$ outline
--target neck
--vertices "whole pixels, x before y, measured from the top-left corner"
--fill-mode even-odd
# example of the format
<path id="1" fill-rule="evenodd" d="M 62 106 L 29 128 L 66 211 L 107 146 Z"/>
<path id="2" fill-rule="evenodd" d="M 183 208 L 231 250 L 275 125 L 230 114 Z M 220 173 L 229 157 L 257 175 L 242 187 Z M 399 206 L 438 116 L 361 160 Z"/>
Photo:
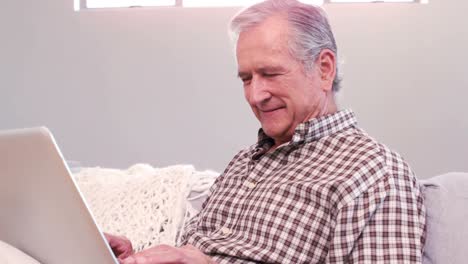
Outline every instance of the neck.
<path id="1" fill-rule="evenodd" d="M 324 98 L 320 112 L 313 117 L 314 118 L 318 118 L 324 116 L 325 116 L 336 113 L 338 110 L 337 103 L 336 105 L 335 97 L 333 92 L 329 92 Z M 292 135 L 289 136 L 289 137 L 285 139 L 281 138 L 275 138 L 274 141 L 275 142 L 273 146 L 267 151 L 270 152 L 274 150 L 279 146 L 285 143 L 290 141 L 292 137 Z M 305 122 L 309 120 L 304 120 L 304 122 Z"/>
<path id="2" fill-rule="evenodd" d="M 338 110 L 338 108 L 335 100 L 335 96 L 333 92 L 328 92 L 324 100 L 323 106 L 321 114 L 316 117 L 319 117 L 324 116 L 336 113 Z"/>

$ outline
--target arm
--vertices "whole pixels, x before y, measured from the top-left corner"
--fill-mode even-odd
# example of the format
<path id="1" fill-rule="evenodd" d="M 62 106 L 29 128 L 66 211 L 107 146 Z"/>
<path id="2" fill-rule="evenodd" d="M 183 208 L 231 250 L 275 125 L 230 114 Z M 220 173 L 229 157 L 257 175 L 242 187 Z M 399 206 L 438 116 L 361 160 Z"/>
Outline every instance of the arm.
<path id="1" fill-rule="evenodd" d="M 179 248 L 166 245 L 161 245 L 142 251 L 129 257 L 119 262 L 122 264 L 214 264 L 215 262 L 208 256 L 204 254 L 196 248 L 190 245 L 183 246 Z"/>
<path id="2" fill-rule="evenodd" d="M 421 194 L 413 175 L 411 173 L 401 176 L 386 176 L 349 204 L 343 207 L 338 213 L 335 224 L 334 237 L 330 249 L 328 263 L 421 263 L 424 239 L 425 214 Z"/>
<path id="3" fill-rule="evenodd" d="M 196 227 L 199 220 L 199 217 L 200 213 L 197 214 L 187 222 L 183 229 L 183 232 L 179 242 L 178 243 L 179 246 L 183 246 L 187 244 L 188 242 L 189 237 L 196 231 Z"/>

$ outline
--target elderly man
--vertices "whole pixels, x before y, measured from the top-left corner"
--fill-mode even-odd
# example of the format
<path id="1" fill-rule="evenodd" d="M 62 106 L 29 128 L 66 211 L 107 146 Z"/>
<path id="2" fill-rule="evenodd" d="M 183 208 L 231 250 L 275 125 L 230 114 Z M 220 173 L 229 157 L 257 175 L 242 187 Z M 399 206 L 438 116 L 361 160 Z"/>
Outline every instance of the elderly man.
<path id="1" fill-rule="evenodd" d="M 243 83 L 245 96 L 261 126 L 256 144 L 238 153 L 212 187 L 212 191 L 199 214 L 187 225 L 182 247 L 158 246 L 123 259 L 122 263 L 374 263 L 420 263 L 425 236 L 425 211 L 421 194 L 414 174 L 401 157 L 373 139 L 357 127 L 354 113 L 349 110 L 338 111 L 334 95 L 341 87 L 337 72 L 337 50 L 334 38 L 324 12 L 319 8 L 291 0 L 269 0 L 244 9 L 231 21 L 231 28 L 237 39 L 238 74 Z M 125 252 L 125 246 L 119 250 L 115 245 L 117 254 Z"/>

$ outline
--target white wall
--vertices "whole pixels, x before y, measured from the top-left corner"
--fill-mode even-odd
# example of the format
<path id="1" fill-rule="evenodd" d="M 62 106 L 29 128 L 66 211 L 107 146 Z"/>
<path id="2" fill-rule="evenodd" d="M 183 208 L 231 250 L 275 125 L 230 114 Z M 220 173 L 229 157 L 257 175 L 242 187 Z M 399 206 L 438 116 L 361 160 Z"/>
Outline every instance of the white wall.
<path id="1" fill-rule="evenodd" d="M 243 98 L 240 82 L 235 78 L 236 66 L 226 30 L 229 19 L 238 8 L 194 9 L 163 8 L 73 12 L 73 0 L 5 0 L 0 9 L 0 129 L 46 125 L 53 131 L 67 159 L 80 161 L 85 166 L 97 165 L 122 168 L 137 162 L 146 162 L 158 167 L 178 163 L 192 163 L 199 169 L 211 168 L 221 171 L 237 150 L 254 142 L 258 125 Z M 403 154 L 421 178 L 452 170 L 468 171 L 468 111 L 464 104 L 467 97 L 468 73 L 464 64 L 468 58 L 468 18 L 464 17 L 468 2 L 460 0 L 431 0 L 429 5 L 405 4 L 347 4 L 326 6 L 338 41 L 340 56 L 344 62 L 345 86 L 341 95 L 342 104 L 355 110 L 361 125 L 372 135 Z"/>

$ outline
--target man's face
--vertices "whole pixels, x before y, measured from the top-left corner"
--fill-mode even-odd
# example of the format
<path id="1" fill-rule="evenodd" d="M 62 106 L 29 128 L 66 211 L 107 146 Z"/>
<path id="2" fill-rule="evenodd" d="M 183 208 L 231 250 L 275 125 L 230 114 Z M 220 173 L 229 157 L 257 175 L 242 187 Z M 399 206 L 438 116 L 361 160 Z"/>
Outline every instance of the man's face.
<path id="1" fill-rule="evenodd" d="M 288 48 L 289 28 L 288 22 L 282 16 L 275 16 L 269 18 L 259 25 L 243 32 L 239 36 L 237 48 L 237 54 L 239 77 L 243 80 L 245 97 L 257 118 L 260 122 L 265 133 L 276 140 L 276 144 L 290 141 L 297 125 L 320 115 L 324 104 L 326 95 L 322 88 L 318 68 L 314 66 L 312 70 L 306 71 L 302 63 L 295 59 L 290 53 Z"/>

